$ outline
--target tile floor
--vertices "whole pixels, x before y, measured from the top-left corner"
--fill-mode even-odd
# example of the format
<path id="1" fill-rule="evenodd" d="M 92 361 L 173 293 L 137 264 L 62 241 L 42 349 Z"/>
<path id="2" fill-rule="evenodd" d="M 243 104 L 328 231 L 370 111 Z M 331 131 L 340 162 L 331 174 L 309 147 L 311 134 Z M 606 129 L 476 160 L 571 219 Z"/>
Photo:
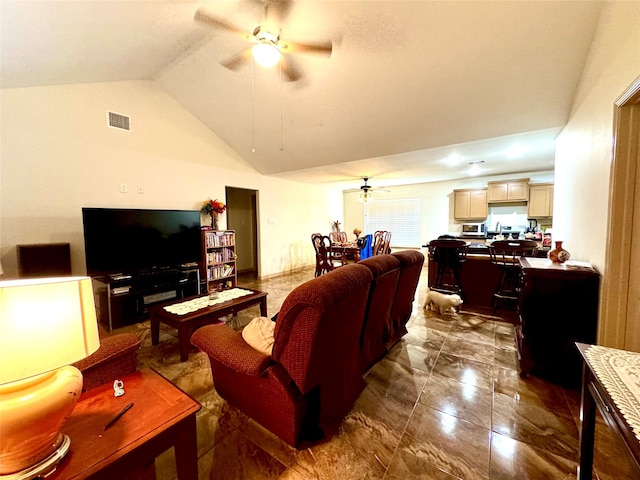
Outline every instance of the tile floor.
<path id="1" fill-rule="evenodd" d="M 179 362 L 176 332 L 163 325 L 159 345 L 151 346 L 148 321 L 118 329 L 135 333 L 143 340 L 138 356 L 139 367 L 152 367 L 201 402 L 202 408 L 197 417 L 199 470 L 199 479 L 384 479 L 388 480 L 411 479 L 464 480 L 487 479 L 576 479 L 579 438 L 579 393 L 534 377 L 524 380 L 518 375 L 512 325 L 498 318 L 462 312 L 456 315 L 440 315 L 422 310 L 427 276 L 424 268 L 407 334 L 366 376 L 367 386 L 333 438 L 298 452 L 224 401 L 214 390 L 207 356 L 194 350 L 186 362 Z M 594 480 L 620 480 L 635 478 L 617 442 L 601 419 L 596 432 L 596 455 Z M 297 285 L 312 278 L 312 268 L 266 280 L 241 280 L 238 284 L 268 292 L 269 315 L 276 313 L 288 293 Z M 176 476 L 173 452 L 169 450 L 155 460 L 158 480 L 172 480 Z M 258 307 L 247 310 L 233 320 L 237 328 L 259 314 Z"/>

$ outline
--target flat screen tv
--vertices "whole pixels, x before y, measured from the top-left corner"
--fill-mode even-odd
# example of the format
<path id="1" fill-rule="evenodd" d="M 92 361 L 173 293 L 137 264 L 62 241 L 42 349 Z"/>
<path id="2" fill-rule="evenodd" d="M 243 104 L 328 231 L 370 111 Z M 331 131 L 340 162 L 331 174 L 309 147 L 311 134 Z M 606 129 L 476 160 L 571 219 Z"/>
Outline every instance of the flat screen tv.
<path id="1" fill-rule="evenodd" d="M 82 208 L 87 274 L 91 276 L 120 273 L 125 274 L 144 273 L 159 269 L 175 268 L 181 265 L 200 261 L 201 254 L 200 239 L 200 212 L 183 210 L 154 210 L 99 208 Z"/>

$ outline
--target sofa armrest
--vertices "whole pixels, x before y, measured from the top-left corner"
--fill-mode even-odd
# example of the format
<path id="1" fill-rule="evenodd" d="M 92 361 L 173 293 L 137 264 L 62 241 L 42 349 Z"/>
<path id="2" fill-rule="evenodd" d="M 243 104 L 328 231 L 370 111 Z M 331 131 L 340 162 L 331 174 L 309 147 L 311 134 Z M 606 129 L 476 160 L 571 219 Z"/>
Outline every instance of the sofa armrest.
<path id="1" fill-rule="evenodd" d="M 210 358 L 239 373 L 252 376 L 261 376 L 268 367 L 274 363 L 271 356 L 262 353 L 249 346 L 244 340 L 241 333 L 233 330 L 225 325 L 209 325 L 199 329 L 191 336 L 191 343 L 207 354 Z"/>
<path id="2" fill-rule="evenodd" d="M 103 384 L 108 383 L 127 374 L 135 372 L 137 368 L 136 359 L 136 352 L 140 344 L 140 340 L 134 334 L 119 334 L 108 337 L 101 338 L 98 350 L 88 357 L 73 364 L 76 367 L 83 373 L 83 392 Z"/>

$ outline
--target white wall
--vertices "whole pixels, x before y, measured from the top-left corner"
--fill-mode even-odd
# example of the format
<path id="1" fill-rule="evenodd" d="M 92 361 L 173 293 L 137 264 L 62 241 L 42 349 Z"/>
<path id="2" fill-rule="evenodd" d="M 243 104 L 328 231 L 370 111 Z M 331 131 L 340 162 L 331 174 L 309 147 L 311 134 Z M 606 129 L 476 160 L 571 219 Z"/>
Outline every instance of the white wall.
<path id="1" fill-rule="evenodd" d="M 390 192 L 374 192 L 374 199 L 421 198 L 421 242 L 425 244 L 443 234 L 461 231 L 461 222 L 454 220 L 453 190 L 465 188 L 486 188 L 488 181 L 522 178 L 530 178 L 530 183 L 538 183 L 553 182 L 553 171 L 545 171 L 493 176 L 477 177 L 466 179 L 438 182 L 415 184 L 402 186 L 384 187 Z M 364 205 L 358 202 L 360 192 L 344 192 L 345 230 L 350 234 L 355 226 L 362 228 L 364 224 Z M 374 232 L 363 232 L 366 234 Z"/>
<path id="2" fill-rule="evenodd" d="M 640 2 L 605 2 L 588 59 L 568 122 L 557 141 L 555 172 L 554 209 L 554 239 L 564 240 L 563 247 L 570 251 L 572 258 L 587 261 L 595 265 L 601 273 L 605 271 L 605 254 L 610 170 L 613 144 L 613 106 L 616 99 L 640 74 Z"/>
<path id="3" fill-rule="evenodd" d="M 259 174 L 204 125 L 152 82 L 133 81 L 1 90 L 0 207 L 0 259 L 7 279 L 17 276 L 15 244 L 31 243 L 70 242 L 73 273 L 85 274 L 85 266 L 81 210 L 82 206 L 173 209 L 198 209 L 206 198 L 225 198 L 225 185 L 259 190 L 259 222 L 260 276 L 268 276 L 315 263 L 309 235 L 323 224 L 330 226 L 330 220 L 343 206 L 334 200 L 330 189 L 267 177 Z M 131 116 L 131 133 L 106 127 L 106 110 Z M 119 193 L 120 183 L 128 184 L 128 193 Z M 137 185 L 143 185 L 144 194 L 137 193 Z M 227 225 L 223 217 L 221 229 Z"/>

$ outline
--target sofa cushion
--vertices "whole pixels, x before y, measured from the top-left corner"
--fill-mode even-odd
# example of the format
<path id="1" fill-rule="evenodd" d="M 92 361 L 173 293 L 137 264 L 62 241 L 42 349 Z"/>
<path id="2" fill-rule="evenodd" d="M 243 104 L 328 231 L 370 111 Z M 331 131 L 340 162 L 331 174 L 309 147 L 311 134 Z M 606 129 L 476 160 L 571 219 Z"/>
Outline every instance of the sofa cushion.
<path id="1" fill-rule="evenodd" d="M 255 317 L 246 325 L 242 331 L 242 336 L 246 343 L 253 348 L 266 355 L 271 355 L 274 341 L 274 331 L 276 323 L 265 317 Z"/>

